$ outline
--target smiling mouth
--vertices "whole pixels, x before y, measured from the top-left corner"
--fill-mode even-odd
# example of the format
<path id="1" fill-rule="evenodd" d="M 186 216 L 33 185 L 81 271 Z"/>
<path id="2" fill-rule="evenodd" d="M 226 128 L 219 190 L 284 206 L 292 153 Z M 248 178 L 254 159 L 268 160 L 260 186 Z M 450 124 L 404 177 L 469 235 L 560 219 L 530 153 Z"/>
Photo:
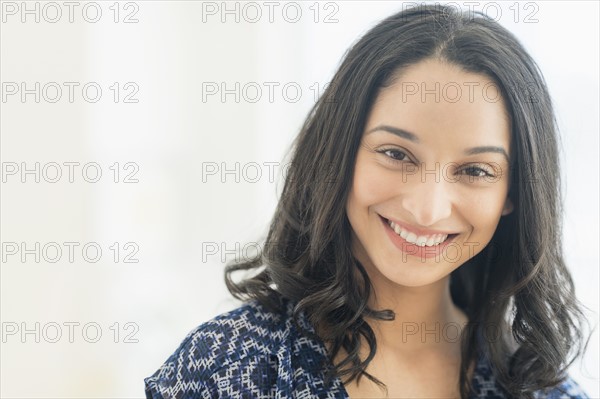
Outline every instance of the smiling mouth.
<path id="1" fill-rule="evenodd" d="M 383 217 L 379 215 L 383 222 L 387 224 L 395 233 L 407 242 L 421 247 L 435 247 L 451 240 L 459 234 L 443 234 L 443 233 L 424 235 L 419 235 Z"/>

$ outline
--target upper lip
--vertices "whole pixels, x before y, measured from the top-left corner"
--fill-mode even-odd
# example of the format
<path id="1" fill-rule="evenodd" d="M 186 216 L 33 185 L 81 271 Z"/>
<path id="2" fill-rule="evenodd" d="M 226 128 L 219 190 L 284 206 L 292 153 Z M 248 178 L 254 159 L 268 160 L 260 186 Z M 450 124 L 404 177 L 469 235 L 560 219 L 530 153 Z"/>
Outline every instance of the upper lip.
<path id="1" fill-rule="evenodd" d="M 397 220 L 380 215 L 382 217 L 388 220 L 393 222 L 401 227 L 406 230 L 414 233 L 418 236 L 425 236 L 439 234 L 444 234 L 449 235 L 456 234 L 455 232 L 439 230 L 425 229 L 416 227 Z"/>

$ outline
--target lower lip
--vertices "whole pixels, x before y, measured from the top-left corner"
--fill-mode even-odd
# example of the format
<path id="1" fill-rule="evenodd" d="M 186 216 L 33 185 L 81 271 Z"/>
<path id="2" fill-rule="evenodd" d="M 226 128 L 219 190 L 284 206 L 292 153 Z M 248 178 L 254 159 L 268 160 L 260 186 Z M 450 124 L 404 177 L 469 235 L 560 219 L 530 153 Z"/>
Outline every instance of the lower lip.
<path id="1" fill-rule="evenodd" d="M 451 235 L 443 242 L 434 246 L 420 246 L 409 242 L 404 239 L 393 230 L 386 219 L 380 216 L 380 218 L 384 226 L 385 231 L 392 242 L 396 247 L 406 254 L 421 258 L 431 258 L 439 256 L 445 248 L 452 242 L 456 235 Z"/>

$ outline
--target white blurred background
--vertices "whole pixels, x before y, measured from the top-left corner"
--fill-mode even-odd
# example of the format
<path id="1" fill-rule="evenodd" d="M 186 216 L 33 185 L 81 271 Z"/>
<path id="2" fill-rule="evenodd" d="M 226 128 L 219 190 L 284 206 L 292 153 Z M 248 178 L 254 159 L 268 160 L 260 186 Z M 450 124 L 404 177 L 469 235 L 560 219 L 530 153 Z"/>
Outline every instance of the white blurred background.
<path id="1" fill-rule="evenodd" d="M 194 326 L 238 305 L 227 293 L 223 280 L 223 264 L 235 258 L 234 251 L 263 238 L 282 187 L 284 155 L 323 86 L 329 81 L 347 48 L 379 20 L 403 8 L 402 2 L 385 1 L 287 2 L 224 2 L 164 1 L 47 3 L 1 1 L 2 21 L 0 33 L 2 98 L 0 113 L 2 177 L 1 198 L 1 319 L 0 398 L 142 398 L 144 378 L 155 372 Z M 562 133 L 566 195 L 565 254 L 592 325 L 597 324 L 599 275 L 598 224 L 599 141 L 598 24 L 599 5 L 594 1 L 551 1 L 539 2 L 467 2 L 476 10 L 485 11 L 518 36 L 540 65 L 553 96 Z M 593 398 L 600 397 L 598 382 L 598 332 L 594 333 L 586 357 L 571 368 L 571 374 Z"/>

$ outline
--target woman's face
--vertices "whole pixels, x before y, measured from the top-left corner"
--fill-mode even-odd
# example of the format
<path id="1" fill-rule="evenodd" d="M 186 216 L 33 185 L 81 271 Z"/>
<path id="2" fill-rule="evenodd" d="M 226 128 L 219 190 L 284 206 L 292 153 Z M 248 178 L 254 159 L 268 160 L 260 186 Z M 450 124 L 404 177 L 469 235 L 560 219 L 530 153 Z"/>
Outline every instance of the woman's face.
<path id="1" fill-rule="evenodd" d="M 372 107 L 357 156 L 352 187 L 345 209 L 353 230 L 352 240 L 353 252 L 373 278 L 405 286 L 423 286 L 440 280 L 478 253 L 490 242 L 501 216 L 512 211 L 512 204 L 507 196 L 509 185 L 510 121 L 496 85 L 486 76 L 463 71 L 457 66 L 430 59 L 406 68 L 395 84 L 382 90 Z M 395 220 L 393 227 L 388 223 Z"/>

